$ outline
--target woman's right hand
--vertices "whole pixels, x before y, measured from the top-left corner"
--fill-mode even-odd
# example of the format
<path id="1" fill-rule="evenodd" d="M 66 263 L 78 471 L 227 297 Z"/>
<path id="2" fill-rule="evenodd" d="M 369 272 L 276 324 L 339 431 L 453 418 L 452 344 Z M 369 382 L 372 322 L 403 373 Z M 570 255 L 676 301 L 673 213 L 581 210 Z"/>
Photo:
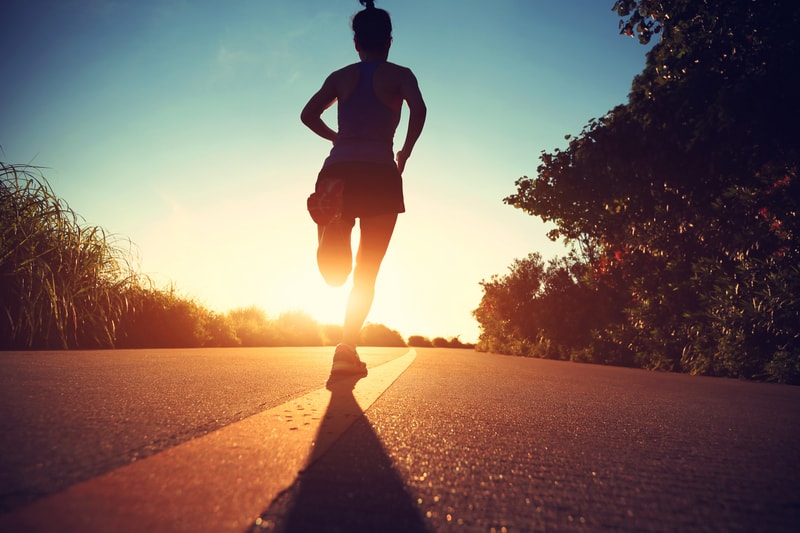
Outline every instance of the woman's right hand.
<path id="1" fill-rule="evenodd" d="M 410 155 L 410 151 L 401 150 L 397 152 L 396 158 L 398 170 L 402 176 L 402 174 L 407 160 Z"/>

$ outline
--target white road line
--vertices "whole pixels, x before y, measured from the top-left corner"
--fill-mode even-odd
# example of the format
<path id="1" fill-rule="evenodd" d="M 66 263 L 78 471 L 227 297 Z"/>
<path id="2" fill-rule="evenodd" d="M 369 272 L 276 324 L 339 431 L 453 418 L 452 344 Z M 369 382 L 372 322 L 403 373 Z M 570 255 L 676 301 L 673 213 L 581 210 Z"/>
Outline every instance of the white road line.
<path id="1" fill-rule="evenodd" d="M 252 524 L 280 492 L 291 485 L 300 471 L 324 452 L 408 367 L 417 355 L 412 349 L 404 355 L 369 371 L 369 375 L 356 383 L 351 393 L 356 402 L 336 402 L 340 407 L 329 407 L 332 395 L 337 394 L 336 382 L 329 388 L 317 390 L 214 432 L 69 488 L 0 517 L 0 531 L 127 532 L 172 532 L 176 531 L 209 532 L 243 531 Z M 318 434 L 324 416 L 325 422 L 324 434 Z M 349 398 L 350 386 L 345 387 Z"/>

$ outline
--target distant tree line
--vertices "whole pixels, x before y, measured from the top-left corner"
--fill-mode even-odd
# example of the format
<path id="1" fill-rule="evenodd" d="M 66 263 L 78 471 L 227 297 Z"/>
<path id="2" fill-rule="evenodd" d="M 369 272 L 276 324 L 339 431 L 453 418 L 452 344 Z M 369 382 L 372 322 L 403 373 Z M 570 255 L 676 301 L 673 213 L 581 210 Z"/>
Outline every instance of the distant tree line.
<path id="1" fill-rule="evenodd" d="M 100 227 L 86 224 L 63 200 L 56 196 L 38 167 L 8 165 L 0 162 L 0 350 L 184 347 L 283 346 L 315 346 L 336 344 L 341 337 L 342 326 L 320 324 L 302 311 L 287 312 L 273 318 L 255 307 L 237 309 L 226 313 L 217 313 L 179 294 L 175 287 L 159 288 L 137 271 L 131 245 L 127 240 L 108 234 Z M 361 331 L 360 344 L 378 346 L 407 346 L 406 342 L 398 332 L 380 324 L 367 323 Z M 467 347 L 454 339 L 450 341 L 413 336 L 425 345 L 448 347 Z"/>
<path id="2" fill-rule="evenodd" d="M 800 3 L 790 0 L 729 1 L 640 0 L 615 2 L 621 32 L 647 43 L 656 35 L 660 41 L 648 52 L 645 70 L 634 79 L 628 101 L 589 123 L 577 137 L 567 136 L 568 148 L 543 153 L 536 177 L 516 180 L 516 191 L 504 202 L 555 225 L 549 236 L 572 245 L 569 256 L 546 262 L 536 253 L 512 263 L 507 274 L 482 281 L 483 299 L 474 313 L 482 328 L 478 349 L 510 353 L 800 384 L 800 184 L 798 172 L 800 101 L 797 97 L 797 60 L 800 55 Z"/>
<path id="3" fill-rule="evenodd" d="M 422 336 L 414 335 L 408 338 L 408 346 L 415 347 L 455 348 L 462 349 L 474 349 L 475 345 L 471 343 L 463 343 L 458 336 L 452 337 L 449 339 L 442 337 L 435 337 L 432 339 Z"/>

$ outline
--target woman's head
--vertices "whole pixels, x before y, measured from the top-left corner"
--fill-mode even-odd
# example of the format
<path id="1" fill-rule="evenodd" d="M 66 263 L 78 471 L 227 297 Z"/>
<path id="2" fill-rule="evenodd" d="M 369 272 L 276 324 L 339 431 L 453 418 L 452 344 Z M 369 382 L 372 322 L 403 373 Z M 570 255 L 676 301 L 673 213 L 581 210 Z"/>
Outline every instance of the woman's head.
<path id="1" fill-rule="evenodd" d="M 366 7 L 352 18 L 352 28 L 354 32 L 354 38 L 356 43 L 361 49 L 369 51 L 379 51 L 388 48 L 391 42 L 392 25 L 389 13 L 382 9 L 374 8 L 374 0 L 360 0 L 360 3 Z"/>

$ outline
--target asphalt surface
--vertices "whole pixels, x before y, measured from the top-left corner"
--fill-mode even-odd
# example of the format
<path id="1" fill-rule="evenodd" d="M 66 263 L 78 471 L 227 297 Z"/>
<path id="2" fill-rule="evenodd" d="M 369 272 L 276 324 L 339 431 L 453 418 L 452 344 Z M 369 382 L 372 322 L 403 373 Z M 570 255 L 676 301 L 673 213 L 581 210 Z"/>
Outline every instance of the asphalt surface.
<path id="1" fill-rule="evenodd" d="M 328 377 L 332 348 L 239 349 L 82 351 L 69 352 L 0 352 L 0 513 L 198 437 L 321 387 Z M 407 351 L 402 349 L 367 349 L 364 358 L 370 366 L 378 365 Z"/>
<path id="2" fill-rule="evenodd" d="M 418 349 L 418 359 L 316 465 L 300 475 L 294 486 L 265 511 L 254 530 L 307 531 L 797 531 L 800 521 L 800 457 L 797 444 L 800 436 L 800 389 L 790 387 L 455 351 Z"/>
<path id="3" fill-rule="evenodd" d="M 483 354 L 462 350 L 417 349 L 417 359 L 363 414 L 274 501 L 264 501 L 261 517 L 254 520 L 251 531 L 598 531 L 796 531 L 800 520 L 800 388 Z M 276 349 L 22 354 L 0 354 L 0 505 L 0 511 L 12 511 L 43 496 L 213 431 L 325 385 L 330 354 L 324 349 Z M 371 369 L 404 351 L 363 351 Z M 352 394 L 332 394 L 331 409 L 351 408 Z"/>

